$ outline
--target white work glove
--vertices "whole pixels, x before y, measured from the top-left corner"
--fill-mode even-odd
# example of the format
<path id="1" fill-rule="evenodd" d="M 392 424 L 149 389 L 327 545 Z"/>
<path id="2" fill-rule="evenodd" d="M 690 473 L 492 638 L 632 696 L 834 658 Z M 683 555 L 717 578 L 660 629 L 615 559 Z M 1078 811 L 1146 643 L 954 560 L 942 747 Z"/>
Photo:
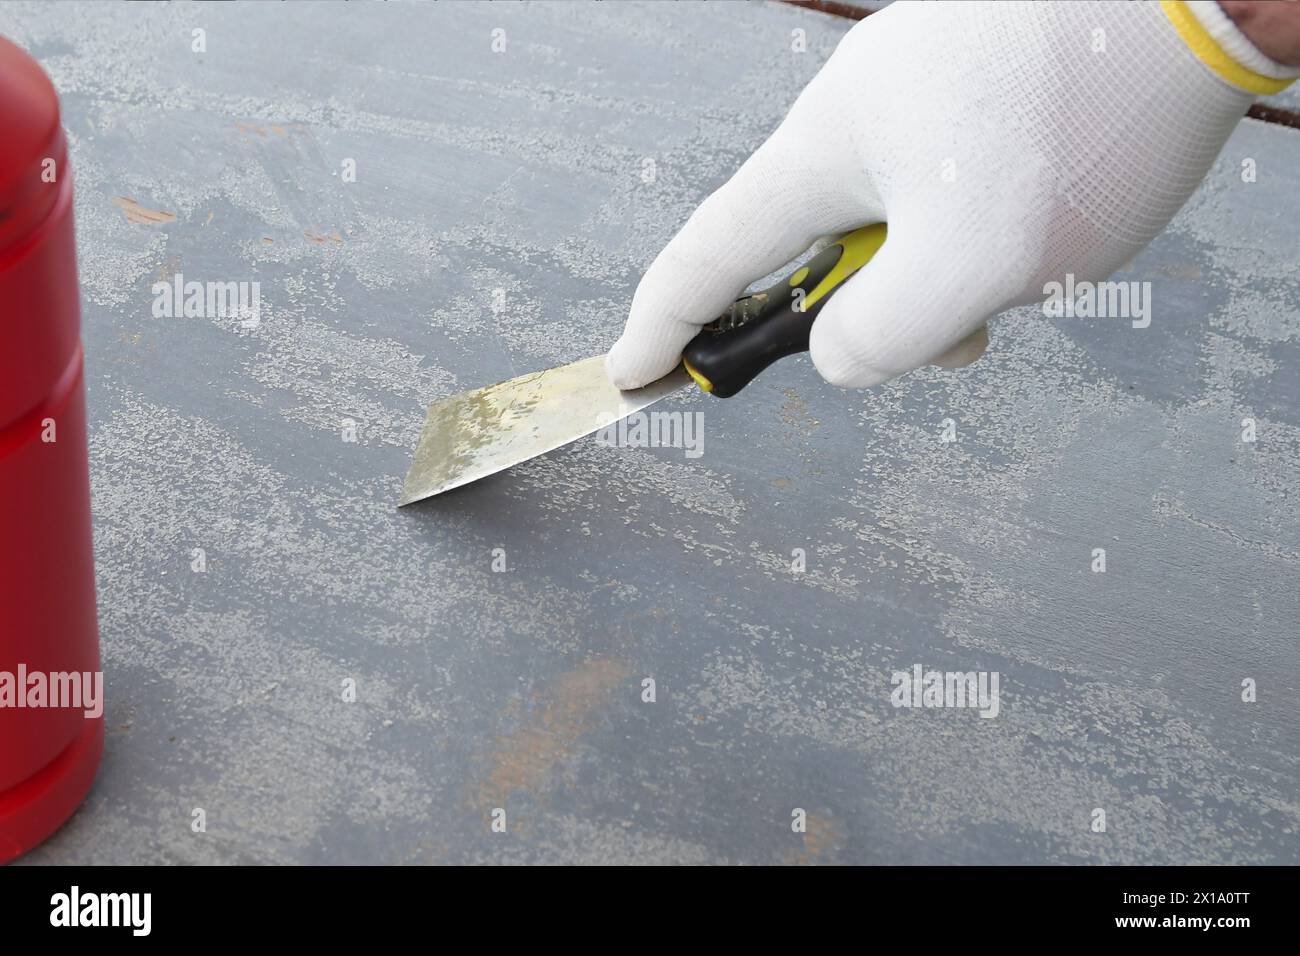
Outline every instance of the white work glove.
<path id="1" fill-rule="evenodd" d="M 1143 248 L 1167 223 L 1197 186 L 1255 95 L 1275 91 L 1298 73 L 1266 58 L 1241 34 L 1213 0 L 1194 2 L 896 3 L 855 26 L 795 103 L 784 122 L 730 180 L 704 202 L 652 264 L 636 291 L 626 329 L 606 359 L 609 376 L 618 388 L 637 388 L 671 371 L 688 341 L 753 282 L 804 252 L 817 238 L 887 221 L 888 237 L 877 256 L 832 296 L 812 326 L 811 359 L 827 382 L 852 388 L 878 384 L 926 364 L 966 365 L 984 352 L 986 319 L 1010 307 L 1044 299 L 1045 284 L 1102 280 Z"/>

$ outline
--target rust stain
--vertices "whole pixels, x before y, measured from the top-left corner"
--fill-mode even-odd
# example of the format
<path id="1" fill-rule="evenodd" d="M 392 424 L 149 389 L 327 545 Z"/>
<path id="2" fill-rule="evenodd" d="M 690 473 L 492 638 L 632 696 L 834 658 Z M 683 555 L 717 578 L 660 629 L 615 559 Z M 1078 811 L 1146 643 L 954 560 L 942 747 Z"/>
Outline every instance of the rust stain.
<path id="1" fill-rule="evenodd" d="M 171 256 L 162 263 L 153 275 L 156 282 L 170 282 L 175 275 L 181 268 L 181 260 L 179 256 Z"/>
<path id="2" fill-rule="evenodd" d="M 1202 273 L 1200 266 L 1194 263 L 1171 263 L 1159 267 L 1156 271 L 1157 275 L 1177 280 L 1190 281 L 1196 281 L 1201 279 Z"/>
<path id="3" fill-rule="evenodd" d="M 126 711 L 126 719 L 114 727 L 106 727 L 106 733 L 113 736 L 117 736 L 129 734 L 133 728 L 134 721 L 136 716 L 135 708 L 127 706 Z"/>
<path id="4" fill-rule="evenodd" d="M 631 674 L 628 665 L 606 658 L 597 658 L 585 662 L 572 671 L 556 679 L 537 699 L 532 710 L 534 717 L 530 723 L 496 739 L 489 757 L 490 767 L 478 790 L 477 803 L 486 818 L 494 806 L 504 806 L 507 798 L 515 791 L 533 789 L 543 782 L 550 772 L 573 756 L 577 743 L 591 727 L 599 710 L 606 702 L 614 688 Z"/>
<path id="5" fill-rule="evenodd" d="M 785 865 L 806 865 L 829 862 L 826 857 L 838 849 L 843 842 L 843 832 L 841 826 L 833 820 L 829 820 L 809 813 L 806 820 L 806 831 L 802 836 L 803 844 L 802 849 L 789 851 L 783 855 L 781 863 Z"/>
<path id="6" fill-rule="evenodd" d="M 1252 105 L 1247 113 L 1248 117 L 1259 121 L 1296 129 L 1300 129 L 1300 113 L 1283 108 L 1257 103 Z"/>
<path id="7" fill-rule="evenodd" d="M 274 240 L 270 237 L 263 237 L 261 242 L 265 245 L 272 245 Z"/>
<path id="8" fill-rule="evenodd" d="M 782 392 L 786 397 L 786 401 L 778 413 L 783 423 L 805 429 L 819 428 L 820 422 L 809 415 L 807 403 L 793 388 L 782 388 Z"/>
<path id="9" fill-rule="evenodd" d="M 248 140 L 251 134 L 263 139 L 273 135 L 282 138 L 287 138 L 289 128 L 278 124 L 262 124 L 236 121 L 234 125 L 239 131 L 243 139 Z"/>
<path id="10" fill-rule="evenodd" d="M 791 5 L 814 10 L 832 15 L 854 20 L 861 20 L 872 14 L 873 10 L 837 0 L 783 0 Z"/>
<path id="11" fill-rule="evenodd" d="M 327 234 L 319 233 L 312 230 L 307 230 L 303 232 L 307 239 L 314 244 L 318 245 L 322 245 L 328 242 L 341 243 L 344 241 L 340 232 L 336 230 Z"/>
<path id="12" fill-rule="evenodd" d="M 134 224 L 147 225 L 156 225 L 176 221 L 176 216 L 169 212 L 150 209 L 139 204 L 136 200 L 126 197 L 114 196 L 112 202 L 122 209 L 128 221 Z"/>

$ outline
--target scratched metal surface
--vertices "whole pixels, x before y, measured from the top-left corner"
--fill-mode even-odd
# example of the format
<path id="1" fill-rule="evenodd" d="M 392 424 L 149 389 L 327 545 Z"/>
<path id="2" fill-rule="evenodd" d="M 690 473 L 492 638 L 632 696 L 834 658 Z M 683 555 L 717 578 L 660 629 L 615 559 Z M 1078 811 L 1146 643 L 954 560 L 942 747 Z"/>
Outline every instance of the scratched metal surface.
<path id="1" fill-rule="evenodd" d="M 596 862 L 1295 863 L 1300 847 L 1297 625 L 1300 620 L 1299 134 L 1247 121 L 1175 224 L 1122 277 L 1153 283 L 1153 324 L 1004 317 L 985 361 L 967 372 L 926 371 L 864 394 L 824 386 L 803 358 L 779 365 L 733 402 L 688 395 L 671 407 L 705 414 L 705 452 L 607 447 L 590 438 L 503 475 L 400 512 L 393 505 L 429 400 L 604 350 L 616 334 L 640 272 L 696 204 L 761 141 L 850 24 L 779 4 L 85 6 L 3 4 L 0 29 L 40 58 L 61 92 L 76 167 L 101 625 L 110 732 L 99 782 L 82 810 L 31 862 Z M 1001 713 L 891 708 L 889 672 L 913 666 L 1000 672 Z M 188 279 L 261 282 L 262 321 L 153 318 L 151 283 L 179 272 Z M 175 217 L 129 216 L 117 196 Z M 1107 548 L 1107 573 L 1089 572 L 1091 548 Z M 491 808 L 507 809 L 507 833 L 489 832 Z M 1256 444 L 1238 440 L 1246 416 L 1259 421 Z M 792 808 L 808 811 L 808 833 L 791 832 Z M 1242 158 L 1257 159 L 1258 182 L 1240 181 Z M 190 52 L 192 28 L 207 30 L 207 53 Z M 657 703 L 640 701 L 643 676 L 657 680 Z M 807 31 L 808 53 L 790 52 L 791 30 Z M 1258 702 L 1240 702 L 1244 678 L 1258 681 Z M 789 571 L 793 548 L 807 550 L 806 573 Z M 1107 833 L 1090 831 L 1094 807 L 1107 811 Z M 340 182 L 343 159 L 356 159 L 357 182 Z M 205 549 L 207 572 L 191 571 L 192 548 Z M 950 416 L 959 440 L 937 440 Z"/>

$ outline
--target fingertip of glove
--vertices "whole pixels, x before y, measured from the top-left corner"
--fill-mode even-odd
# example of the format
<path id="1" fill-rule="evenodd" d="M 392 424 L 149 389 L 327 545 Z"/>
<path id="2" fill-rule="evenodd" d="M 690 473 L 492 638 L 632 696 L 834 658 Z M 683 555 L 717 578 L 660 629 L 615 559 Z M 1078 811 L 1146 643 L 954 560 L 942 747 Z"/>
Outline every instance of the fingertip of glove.
<path id="1" fill-rule="evenodd" d="M 637 370 L 622 355 L 622 338 L 606 355 L 604 366 L 606 374 L 611 383 L 617 388 L 625 391 L 641 387 L 650 380 L 636 374 Z"/>
<path id="2" fill-rule="evenodd" d="M 865 388 L 884 383 L 897 376 L 893 373 L 885 372 L 847 354 L 843 343 L 834 334 L 827 334 L 827 329 L 823 327 L 819 334 L 818 324 L 814 324 L 810 340 L 810 358 L 821 377 L 829 384 L 843 388 Z"/>
<path id="3" fill-rule="evenodd" d="M 860 365 L 856 366 L 834 366 L 827 368 L 818 367 L 819 374 L 830 384 L 841 388 L 852 389 L 868 388 L 887 382 L 898 376 L 867 366 Z"/>

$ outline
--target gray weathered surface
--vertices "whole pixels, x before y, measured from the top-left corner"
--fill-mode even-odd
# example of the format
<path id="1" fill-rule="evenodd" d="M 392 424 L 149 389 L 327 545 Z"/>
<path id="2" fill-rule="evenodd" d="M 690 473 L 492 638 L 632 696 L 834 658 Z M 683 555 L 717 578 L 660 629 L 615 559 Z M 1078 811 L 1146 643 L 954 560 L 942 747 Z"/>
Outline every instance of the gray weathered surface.
<path id="1" fill-rule="evenodd" d="M 99 782 L 83 809 L 33 862 L 1296 862 L 1299 840 L 1300 408 L 1300 134 L 1246 122 L 1177 222 L 1122 277 L 1153 282 L 1154 324 L 1004 317 L 985 361 L 965 372 L 925 371 L 865 394 L 823 385 L 805 359 L 780 364 L 734 402 L 686 396 L 673 407 L 705 412 L 706 453 L 608 448 L 588 439 L 508 473 L 400 512 L 392 507 L 430 399 L 602 351 L 615 338 L 640 272 L 696 204 L 759 144 L 850 23 L 781 5 L 126 6 L 0 5 L 0 28 L 42 60 L 61 92 L 76 165 L 101 621 L 110 735 Z M 912 666 L 1001 672 L 1001 715 L 892 709 L 888 674 Z M 151 283 L 179 271 L 188 279 L 261 281 L 263 320 L 153 318 Z M 160 226 L 130 223 L 113 196 L 177 216 Z M 506 806 L 510 832 L 491 834 L 486 815 Z M 808 835 L 790 833 L 791 808 L 809 811 Z M 1107 548 L 1107 574 L 1089 573 L 1091 548 Z M 1257 444 L 1238 441 L 1244 416 L 1259 420 Z M 640 703 L 641 677 L 657 679 L 658 703 Z M 793 28 L 808 30 L 809 53 L 789 52 Z M 1258 183 L 1236 175 L 1243 156 L 1258 160 Z M 1108 833 L 1089 832 L 1092 808 L 1106 809 Z M 1259 702 L 1240 703 L 1242 679 L 1258 681 Z M 190 53 L 192 28 L 206 28 L 208 52 Z M 807 549 L 807 573 L 788 571 L 793 548 Z M 957 443 L 937 441 L 945 417 L 957 421 Z M 191 548 L 206 549 L 207 573 L 191 572 Z M 190 832 L 193 808 L 207 811 L 208 833 Z M 345 157 L 357 160 L 357 183 L 339 181 Z M 491 53 L 492 28 L 506 29 L 507 51 Z M 341 441 L 343 419 L 356 421 L 361 441 Z M 343 679 L 356 679 L 358 702 L 341 701 Z M 492 572 L 493 548 L 504 548 L 508 571 Z"/>

